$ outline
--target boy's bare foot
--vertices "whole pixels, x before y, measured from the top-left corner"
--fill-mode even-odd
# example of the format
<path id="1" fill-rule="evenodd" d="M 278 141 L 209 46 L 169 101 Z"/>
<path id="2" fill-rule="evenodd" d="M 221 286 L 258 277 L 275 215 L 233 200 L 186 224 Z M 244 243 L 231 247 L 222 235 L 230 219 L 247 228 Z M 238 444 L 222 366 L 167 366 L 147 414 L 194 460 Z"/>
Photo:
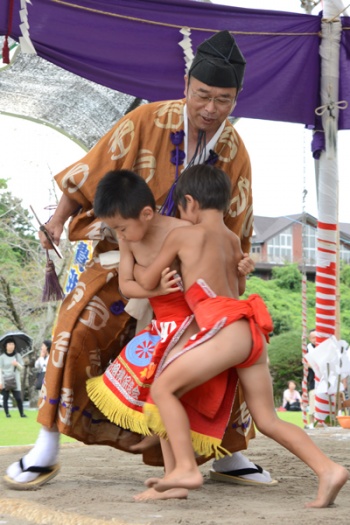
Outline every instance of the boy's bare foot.
<path id="1" fill-rule="evenodd" d="M 179 469 L 174 469 L 169 475 L 162 478 L 150 478 L 144 483 L 149 487 L 153 487 L 156 491 L 160 492 L 164 492 L 170 489 L 177 488 L 183 488 L 191 490 L 198 488 L 203 484 L 203 478 L 199 470 L 184 471 Z"/>
<path id="2" fill-rule="evenodd" d="M 188 490 L 183 488 L 178 488 L 170 489 L 164 492 L 157 492 L 154 488 L 150 488 L 145 491 L 133 497 L 134 501 L 138 502 L 142 501 L 155 500 L 178 499 L 186 499 L 188 495 Z"/>
<path id="3" fill-rule="evenodd" d="M 318 492 L 316 500 L 309 503 L 305 504 L 306 507 L 311 508 L 321 508 L 326 507 L 334 503 L 337 495 L 341 489 L 350 478 L 349 472 L 343 467 L 339 465 L 335 465 L 335 467 L 329 473 L 329 471 L 320 477 L 319 484 Z"/>
<path id="4" fill-rule="evenodd" d="M 159 443 L 159 436 L 155 435 L 149 435 L 151 436 L 147 436 L 138 443 L 134 445 L 130 446 L 129 450 L 133 452 L 142 452 L 155 445 Z"/>

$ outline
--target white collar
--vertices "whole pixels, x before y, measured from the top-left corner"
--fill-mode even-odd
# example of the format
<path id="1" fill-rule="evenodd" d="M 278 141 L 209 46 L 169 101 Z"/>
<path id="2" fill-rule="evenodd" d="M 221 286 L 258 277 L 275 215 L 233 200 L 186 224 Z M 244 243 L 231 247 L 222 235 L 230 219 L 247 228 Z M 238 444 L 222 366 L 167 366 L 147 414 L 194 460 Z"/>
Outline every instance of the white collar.
<path id="1" fill-rule="evenodd" d="M 225 120 L 220 126 L 217 131 L 211 139 L 206 146 L 205 156 L 205 160 L 207 160 L 210 154 L 210 150 L 213 150 L 225 126 Z M 184 134 L 185 132 L 184 141 L 184 150 L 185 154 L 184 167 L 186 167 L 189 162 L 187 158 L 188 146 L 188 122 L 187 107 L 187 103 L 184 106 Z M 198 163 L 198 159 L 194 159 L 194 164 Z"/>

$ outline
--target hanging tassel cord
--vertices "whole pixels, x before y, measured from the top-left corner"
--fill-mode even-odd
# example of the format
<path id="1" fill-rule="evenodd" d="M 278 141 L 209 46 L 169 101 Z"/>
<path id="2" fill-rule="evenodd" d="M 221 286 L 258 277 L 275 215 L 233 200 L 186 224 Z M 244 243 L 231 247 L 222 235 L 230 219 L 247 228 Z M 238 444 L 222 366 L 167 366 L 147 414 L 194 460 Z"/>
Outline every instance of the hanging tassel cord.
<path id="1" fill-rule="evenodd" d="M 176 185 L 178 181 L 182 174 L 179 175 L 178 171 L 178 167 L 180 162 L 180 158 L 178 146 L 177 145 L 175 153 L 176 174 L 175 179 L 160 210 L 160 214 L 170 216 L 176 216 L 176 208 L 174 202 L 174 193 Z M 199 130 L 197 142 L 195 152 L 192 158 L 185 169 L 182 173 L 183 173 L 189 168 L 194 165 L 195 161 L 198 155 L 198 164 L 205 162 L 206 142 L 206 134 L 203 130 Z"/>
<path id="2" fill-rule="evenodd" d="M 45 281 L 42 298 L 42 302 L 58 301 L 64 299 L 64 294 L 59 282 L 55 269 L 54 263 L 50 257 L 47 249 L 46 252 L 46 258 L 47 256 L 45 275 Z"/>
<path id="3" fill-rule="evenodd" d="M 9 0 L 8 17 L 7 31 L 4 40 L 2 52 L 2 60 L 4 64 L 9 64 L 10 62 L 10 50 L 9 48 L 8 39 L 10 35 L 12 30 L 13 16 L 14 4 L 14 0 Z"/>

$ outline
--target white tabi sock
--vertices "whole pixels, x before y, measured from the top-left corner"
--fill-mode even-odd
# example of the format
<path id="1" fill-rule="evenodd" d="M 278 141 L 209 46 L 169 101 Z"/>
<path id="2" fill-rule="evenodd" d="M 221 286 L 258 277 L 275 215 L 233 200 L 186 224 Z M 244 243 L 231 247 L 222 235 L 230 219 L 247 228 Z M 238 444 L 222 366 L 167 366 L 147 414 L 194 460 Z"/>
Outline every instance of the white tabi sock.
<path id="1" fill-rule="evenodd" d="M 59 441 L 60 433 L 48 431 L 46 428 L 42 427 L 36 442 L 33 448 L 22 459 L 24 469 L 34 466 L 39 467 L 46 467 L 55 465 L 57 461 L 59 449 Z M 9 477 L 19 483 L 26 483 L 32 481 L 38 477 L 41 473 L 23 472 L 19 462 L 15 462 L 8 467 L 6 472 Z"/>

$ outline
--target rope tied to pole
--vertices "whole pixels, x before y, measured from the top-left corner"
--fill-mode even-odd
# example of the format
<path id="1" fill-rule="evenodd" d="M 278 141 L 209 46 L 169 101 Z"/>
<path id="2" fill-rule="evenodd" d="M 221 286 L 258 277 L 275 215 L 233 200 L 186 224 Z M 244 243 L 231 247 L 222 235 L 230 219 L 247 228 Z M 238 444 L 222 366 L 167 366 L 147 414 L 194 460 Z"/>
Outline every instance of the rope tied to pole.
<path id="1" fill-rule="evenodd" d="M 348 106 L 348 102 L 344 100 L 336 102 L 334 101 L 330 101 L 326 104 L 322 105 L 315 109 L 315 114 L 318 116 L 324 116 L 328 110 L 328 114 L 325 119 L 324 124 L 325 131 L 326 149 L 327 158 L 331 160 L 334 159 L 337 151 L 337 114 L 338 110 L 345 110 Z"/>

